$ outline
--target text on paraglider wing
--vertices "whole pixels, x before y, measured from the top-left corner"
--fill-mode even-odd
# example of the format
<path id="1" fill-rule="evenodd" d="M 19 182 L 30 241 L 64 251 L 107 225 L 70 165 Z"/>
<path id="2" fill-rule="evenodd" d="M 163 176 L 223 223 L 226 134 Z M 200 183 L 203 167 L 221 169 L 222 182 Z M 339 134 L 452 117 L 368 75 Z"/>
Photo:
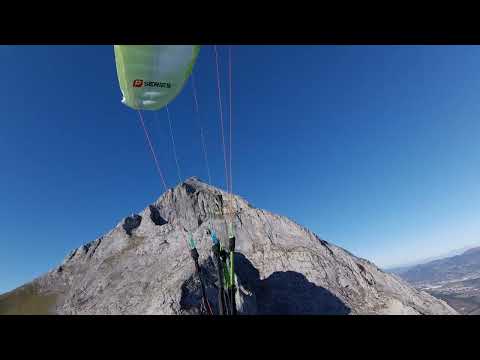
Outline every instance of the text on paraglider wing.
<path id="1" fill-rule="evenodd" d="M 171 88 L 171 83 L 167 82 L 150 81 L 146 81 L 139 79 L 135 79 L 133 82 L 133 87 L 139 88 L 142 87 L 150 87 L 167 88 Z"/>

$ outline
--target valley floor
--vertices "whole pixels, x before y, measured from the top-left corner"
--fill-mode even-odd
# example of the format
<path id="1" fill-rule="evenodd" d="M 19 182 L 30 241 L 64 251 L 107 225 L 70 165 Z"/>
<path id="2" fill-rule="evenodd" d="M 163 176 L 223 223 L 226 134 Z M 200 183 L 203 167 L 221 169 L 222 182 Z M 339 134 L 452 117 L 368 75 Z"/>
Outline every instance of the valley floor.
<path id="1" fill-rule="evenodd" d="M 421 289 L 446 302 L 458 312 L 465 315 L 480 315 L 480 277 L 466 280 L 453 281 L 443 284 L 439 284 L 427 286 L 422 286 Z"/>

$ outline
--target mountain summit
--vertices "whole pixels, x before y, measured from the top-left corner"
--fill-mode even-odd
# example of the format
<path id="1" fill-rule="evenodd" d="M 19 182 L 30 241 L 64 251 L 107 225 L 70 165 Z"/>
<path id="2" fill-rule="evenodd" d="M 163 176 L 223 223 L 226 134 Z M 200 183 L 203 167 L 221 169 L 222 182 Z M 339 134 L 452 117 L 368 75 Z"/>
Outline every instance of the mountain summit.
<path id="1" fill-rule="evenodd" d="M 235 270 L 238 278 L 237 305 L 239 314 L 456 314 L 454 310 L 444 302 L 412 287 L 397 277 L 381 270 L 371 262 L 357 257 L 341 248 L 321 239 L 312 232 L 289 219 L 254 207 L 238 196 L 233 196 L 196 178 L 190 178 L 164 194 L 139 214 L 129 215 L 107 234 L 72 251 L 59 266 L 31 282 L 0 296 L 0 314 L 29 313 L 84 314 L 198 314 L 201 301 L 201 291 L 186 241 L 189 234 L 193 234 L 200 256 L 200 264 L 204 271 L 207 295 L 212 305 L 216 304 L 218 289 L 207 229 L 215 229 L 221 241 L 226 242 L 224 214 L 231 214 L 235 226 L 236 238 Z"/>

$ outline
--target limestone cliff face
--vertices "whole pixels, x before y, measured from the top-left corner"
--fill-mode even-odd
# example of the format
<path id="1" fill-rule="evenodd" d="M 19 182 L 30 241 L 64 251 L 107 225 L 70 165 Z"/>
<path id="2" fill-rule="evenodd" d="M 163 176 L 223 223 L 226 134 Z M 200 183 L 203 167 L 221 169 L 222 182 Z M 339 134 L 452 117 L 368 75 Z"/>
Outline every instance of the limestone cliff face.
<path id="1" fill-rule="evenodd" d="M 195 178 L 191 178 L 165 193 L 141 213 L 124 219 L 112 230 L 100 238 L 71 252 L 58 267 L 23 287 L 0 296 L 0 307 L 13 313 L 16 305 L 12 299 L 27 286 L 37 297 L 50 299 L 49 311 L 60 314 L 198 314 L 201 300 L 200 288 L 186 243 L 187 233 L 192 233 L 195 238 L 206 280 L 207 293 L 211 303 L 216 307 L 217 291 L 216 275 L 211 255 L 211 242 L 205 230 L 212 228 L 216 230 L 222 242 L 226 240 L 223 213 L 231 214 L 236 230 L 236 249 L 235 266 L 239 288 L 237 300 L 240 314 L 453 314 L 457 313 L 444 302 L 415 289 L 395 276 L 384 272 L 367 260 L 356 257 L 345 250 L 321 239 L 307 229 L 284 217 L 253 207 L 240 197 L 230 195 Z"/>

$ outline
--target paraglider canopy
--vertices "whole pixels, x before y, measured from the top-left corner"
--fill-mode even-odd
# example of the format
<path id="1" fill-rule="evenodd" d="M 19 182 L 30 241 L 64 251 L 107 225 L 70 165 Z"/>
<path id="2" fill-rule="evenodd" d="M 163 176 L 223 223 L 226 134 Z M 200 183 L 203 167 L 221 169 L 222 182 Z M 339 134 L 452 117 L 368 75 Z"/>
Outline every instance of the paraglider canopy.
<path id="1" fill-rule="evenodd" d="M 180 92 L 191 74 L 200 49 L 199 45 L 114 45 L 115 59 L 118 79 L 123 96 L 122 103 L 136 110 L 159 110 L 173 100 Z"/>

